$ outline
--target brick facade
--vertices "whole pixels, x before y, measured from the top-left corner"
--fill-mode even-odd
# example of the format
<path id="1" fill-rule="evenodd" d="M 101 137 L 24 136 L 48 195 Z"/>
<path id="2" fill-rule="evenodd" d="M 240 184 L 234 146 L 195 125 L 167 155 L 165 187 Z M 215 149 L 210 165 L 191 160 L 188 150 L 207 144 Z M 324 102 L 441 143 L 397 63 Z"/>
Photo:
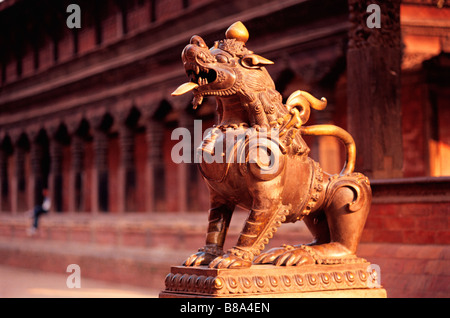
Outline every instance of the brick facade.
<path id="1" fill-rule="evenodd" d="M 358 164 L 355 170 L 367 172 L 373 184 L 374 202 L 363 235 L 364 244 L 396 244 L 441 246 L 449 243 L 449 188 L 450 132 L 448 127 L 450 86 L 448 80 L 449 65 L 448 20 L 450 13 L 448 5 L 438 8 L 433 1 L 402 1 L 401 11 L 396 9 L 398 28 L 404 47 L 389 44 L 393 56 L 402 53 L 402 58 L 393 61 L 401 75 L 394 90 L 377 92 L 377 102 L 357 106 L 351 98 L 363 94 L 350 89 L 357 84 L 370 85 L 371 77 L 348 71 L 348 61 L 357 61 L 358 52 L 353 56 L 356 23 L 354 18 L 365 11 L 345 1 L 251 1 L 178 0 L 88 1 L 5 1 L 0 4 L 0 25 L 4 26 L 0 41 L 0 214 L 13 220 L 40 201 L 42 187 L 50 187 L 53 203 L 52 216 L 95 217 L 103 213 L 127 218 L 135 212 L 151 219 L 161 212 L 174 216 L 208 210 L 208 192 L 195 167 L 190 164 L 174 164 L 170 153 L 177 140 L 171 140 L 171 132 L 178 127 L 192 127 L 194 118 L 203 120 L 203 130 L 215 122 L 215 102 L 209 98 L 196 112 L 191 109 L 189 98 L 174 98 L 169 95 L 186 78 L 181 67 L 180 52 L 196 31 L 209 42 L 222 37 L 225 29 L 236 20 L 243 20 L 250 32 L 249 48 L 276 63 L 268 69 L 284 98 L 297 89 L 307 90 L 319 97 L 326 96 L 330 104 L 325 111 L 312 113 L 310 124 L 334 123 L 357 135 Z M 131 226 L 120 230 L 122 236 L 113 233 L 110 226 L 84 226 L 75 224 L 55 223 L 45 231 L 48 240 L 74 241 L 85 244 L 115 244 L 120 241 L 127 246 L 158 247 L 149 244 L 149 236 L 156 242 L 180 242 L 190 249 L 195 245 L 186 235 L 174 231 L 151 236 L 146 228 Z M 326 171 L 338 173 L 343 164 L 343 149 L 334 138 L 305 138 L 315 159 L 321 162 Z M 71 30 L 66 27 L 66 8 L 69 3 L 78 3 L 82 10 L 82 28 Z M 23 229 L 8 221 L 0 226 L 0 236 L 25 238 Z M 399 108 L 391 112 L 397 121 L 387 128 L 383 98 L 396 99 Z M 391 40 L 379 35 L 372 43 L 376 57 Z M 371 124 L 356 131 L 350 131 L 370 116 Z M 188 231 L 194 241 L 200 235 L 200 231 Z M 402 146 L 394 148 L 399 140 Z"/>

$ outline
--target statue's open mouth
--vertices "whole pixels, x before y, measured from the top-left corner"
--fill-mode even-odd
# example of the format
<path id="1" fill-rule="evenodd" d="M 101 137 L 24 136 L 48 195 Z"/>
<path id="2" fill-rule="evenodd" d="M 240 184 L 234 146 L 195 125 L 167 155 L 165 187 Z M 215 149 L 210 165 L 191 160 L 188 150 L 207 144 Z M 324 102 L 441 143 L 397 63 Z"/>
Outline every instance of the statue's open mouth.
<path id="1" fill-rule="evenodd" d="M 190 63 L 185 66 L 187 75 L 190 79 L 191 82 L 200 85 L 198 86 L 203 86 L 213 82 L 217 79 L 217 74 L 215 70 L 204 67 L 196 64 Z"/>
<path id="2" fill-rule="evenodd" d="M 204 67 L 200 65 L 192 63 L 189 63 L 185 65 L 186 74 L 190 79 L 190 81 L 183 84 L 178 87 L 172 94 L 172 96 L 177 96 L 181 95 L 198 88 L 203 87 L 216 81 L 217 77 L 217 72 L 213 69 Z M 204 95 L 207 95 L 208 90 L 206 89 L 201 91 L 200 93 L 197 89 L 194 93 L 193 105 L 194 109 L 198 107 L 202 102 Z"/>

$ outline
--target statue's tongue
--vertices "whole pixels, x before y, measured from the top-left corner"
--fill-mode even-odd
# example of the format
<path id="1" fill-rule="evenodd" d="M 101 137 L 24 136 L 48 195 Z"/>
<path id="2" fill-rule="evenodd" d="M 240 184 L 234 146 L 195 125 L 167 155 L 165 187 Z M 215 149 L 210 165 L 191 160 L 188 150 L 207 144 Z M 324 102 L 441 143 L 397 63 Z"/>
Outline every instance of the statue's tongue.
<path id="1" fill-rule="evenodd" d="M 199 86 L 198 84 L 192 82 L 188 82 L 179 86 L 171 95 L 173 96 L 177 96 L 182 95 L 190 91 L 191 91 Z M 201 104 L 203 100 L 203 96 L 194 94 L 193 104 L 193 108 L 195 109 Z"/>
<path id="2" fill-rule="evenodd" d="M 182 95 L 194 89 L 200 85 L 197 84 L 192 82 L 188 82 L 179 86 L 171 95 L 173 96 L 177 96 Z"/>

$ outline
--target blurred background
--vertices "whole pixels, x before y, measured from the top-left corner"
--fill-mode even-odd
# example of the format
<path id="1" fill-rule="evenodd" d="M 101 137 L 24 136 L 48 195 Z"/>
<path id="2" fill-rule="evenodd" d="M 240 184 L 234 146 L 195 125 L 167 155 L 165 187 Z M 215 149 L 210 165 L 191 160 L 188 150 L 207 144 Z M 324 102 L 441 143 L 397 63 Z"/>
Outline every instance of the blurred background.
<path id="1" fill-rule="evenodd" d="M 450 215 L 450 11 L 448 0 L 369 1 L 313 0 L 101 0 L 91 1 L 39 0 L 0 0 L 0 187 L 0 264 L 49 272 L 64 273 L 68 264 L 80 264 L 84 277 L 160 290 L 171 265 L 177 265 L 203 245 L 207 223 L 208 191 L 194 164 L 175 164 L 171 158 L 171 149 L 179 140 L 171 140 L 171 133 L 177 126 L 193 130 L 195 120 L 202 120 L 203 130 L 216 122 L 215 99 L 208 97 L 196 111 L 192 109 L 191 96 L 172 97 L 169 93 L 187 80 L 180 58 L 182 50 L 193 34 L 201 35 L 209 46 L 223 37 L 225 30 L 235 21 L 242 21 L 251 34 L 246 47 L 276 63 L 267 68 L 284 99 L 299 88 L 329 101 L 324 111 L 313 111 L 309 124 L 333 123 L 354 135 L 358 153 L 356 170 L 370 176 L 374 197 L 359 254 L 382 268 L 382 282 L 390 297 L 450 297 L 450 232 L 448 226 Z M 344 164 L 344 147 L 333 137 L 305 138 L 313 156 L 330 174 L 338 173 Z M 288 243 L 310 242 L 310 236 L 302 223 L 282 226 L 268 247 Z M 26 235 L 32 221 L 25 212 L 42 202 L 43 188 L 48 188 L 52 202 L 51 211 L 42 217 L 38 231 L 32 236 Z M 232 246 L 246 217 L 242 210 L 234 215 L 227 244 Z M 68 28 L 69 4 L 78 4 L 81 12 L 81 28 Z M 367 8 L 373 2 L 380 6 L 379 16 L 375 17 Z M 366 21 L 379 17 L 380 28 L 370 28 Z M 0 277 L 0 284 L 6 284 L 5 277 Z"/>

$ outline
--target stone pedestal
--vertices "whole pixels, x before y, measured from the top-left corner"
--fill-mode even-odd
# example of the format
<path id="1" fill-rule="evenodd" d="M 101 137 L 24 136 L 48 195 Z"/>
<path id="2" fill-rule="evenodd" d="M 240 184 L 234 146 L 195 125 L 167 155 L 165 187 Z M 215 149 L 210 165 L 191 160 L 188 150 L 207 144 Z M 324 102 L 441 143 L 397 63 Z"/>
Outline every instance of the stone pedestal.
<path id="1" fill-rule="evenodd" d="M 361 263 L 357 264 L 333 265 L 318 265 L 294 267 L 267 265 L 254 265 L 247 269 L 211 269 L 205 266 L 193 267 L 174 266 L 166 277 L 165 290 L 160 293 L 159 298 L 217 298 L 240 297 L 257 297 L 274 298 L 278 297 L 289 298 L 341 298 L 345 297 L 360 298 L 387 298 L 386 290 L 374 284 L 370 263 Z"/>

